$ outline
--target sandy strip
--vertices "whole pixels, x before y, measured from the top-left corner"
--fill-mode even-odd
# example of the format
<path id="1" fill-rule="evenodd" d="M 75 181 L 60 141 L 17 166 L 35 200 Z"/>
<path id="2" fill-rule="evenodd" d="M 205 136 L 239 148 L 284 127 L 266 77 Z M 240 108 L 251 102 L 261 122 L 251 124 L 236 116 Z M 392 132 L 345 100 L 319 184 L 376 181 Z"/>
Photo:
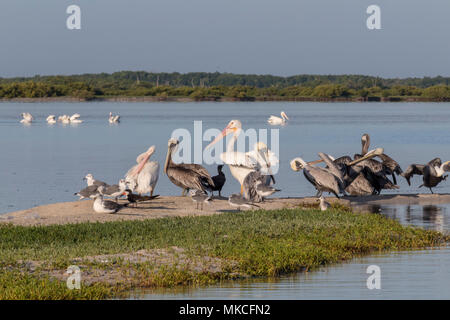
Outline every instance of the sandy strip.
<path id="1" fill-rule="evenodd" d="M 210 215 L 237 211 L 230 207 L 226 198 L 214 198 L 210 205 L 204 205 L 204 210 L 197 210 L 195 205 L 189 197 L 170 196 L 172 197 L 162 197 L 146 203 L 140 203 L 137 208 L 132 208 L 125 207 L 115 214 L 103 214 L 95 213 L 92 208 L 93 201 L 87 200 L 59 203 L 40 206 L 25 210 L 0 215 L 0 223 L 9 223 L 26 226 L 94 222 L 120 221 L 127 220 L 140 220 L 156 218 Z M 450 203 L 450 194 L 406 194 L 404 195 L 390 195 L 355 197 L 349 197 L 339 200 L 335 198 L 326 198 L 330 202 L 340 202 L 341 204 L 358 208 L 362 208 L 372 205 L 413 205 L 417 204 L 424 205 L 432 205 Z M 269 199 L 263 203 L 257 204 L 263 209 L 273 209 L 292 208 L 307 205 L 318 204 L 317 198 L 279 198 L 275 199 Z M 123 200 L 119 203 L 128 203 Z"/>

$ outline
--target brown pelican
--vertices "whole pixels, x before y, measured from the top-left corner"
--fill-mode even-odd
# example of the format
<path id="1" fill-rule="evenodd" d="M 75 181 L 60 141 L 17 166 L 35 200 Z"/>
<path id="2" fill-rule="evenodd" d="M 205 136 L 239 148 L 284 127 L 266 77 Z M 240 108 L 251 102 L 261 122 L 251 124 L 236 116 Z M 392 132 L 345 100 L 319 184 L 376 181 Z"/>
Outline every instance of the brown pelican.
<path id="1" fill-rule="evenodd" d="M 221 196 L 221 191 L 226 181 L 226 179 L 225 175 L 222 171 L 223 165 L 217 165 L 218 175 L 212 177 L 213 183 L 214 181 L 214 186 L 213 191 L 218 191 L 219 195 L 220 198 Z"/>
<path id="2" fill-rule="evenodd" d="M 122 206 L 113 201 L 105 200 L 103 198 L 103 192 L 106 188 L 103 186 L 99 186 L 97 195 L 94 198 L 93 208 L 95 212 L 100 213 L 109 213 L 107 214 L 116 213 Z"/>
<path id="3" fill-rule="evenodd" d="M 168 142 L 168 150 L 165 163 L 164 170 L 171 182 L 177 186 L 183 189 L 182 196 L 191 189 L 204 191 L 205 192 L 214 190 L 214 184 L 209 173 L 203 166 L 196 164 L 177 164 L 172 161 L 172 154 L 178 146 L 180 142 L 176 139 L 172 138 Z"/>
<path id="4" fill-rule="evenodd" d="M 387 175 L 392 175 L 394 185 L 398 184 L 397 183 L 395 174 L 401 175 L 403 171 L 397 162 L 384 153 L 378 156 L 381 160 L 381 163 L 373 159 L 370 160 L 361 164 L 367 166 L 375 173 L 383 172 Z M 362 146 L 362 151 L 361 156 L 364 156 L 368 152 L 370 145 L 370 137 L 367 133 L 362 136 L 361 140 Z"/>
<path id="5" fill-rule="evenodd" d="M 21 113 L 21 115 L 22 119 L 21 119 L 20 123 L 27 124 L 28 124 L 32 123 L 34 119 L 32 115 L 30 113 L 26 112 L 27 113 Z"/>
<path id="6" fill-rule="evenodd" d="M 229 166 L 231 173 L 236 180 L 240 183 L 241 187 L 241 196 L 243 193 L 243 183 L 246 176 L 251 172 L 257 170 L 259 164 L 252 157 L 247 154 L 242 152 L 234 151 L 234 146 L 238 138 L 242 131 L 242 123 L 238 120 L 231 120 L 221 133 L 205 148 L 208 148 L 222 139 L 229 134 L 233 134 L 233 136 L 230 140 L 227 146 L 227 151 L 221 154 L 220 157 L 223 162 Z"/>
<path id="7" fill-rule="evenodd" d="M 56 121 L 56 116 L 54 115 L 49 115 L 46 120 L 48 124 L 54 124 L 58 121 Z"/>
<path id="8" fill-rule="evenodd" d="M 135 192 L 141 195 L 148 193 L 152 196 L 159 178 L 159 171 L 160 167 L 158 162 L 154 161 L 149 161 L 151 157 L 155 151 L 155 146 L 151 146 L 147 151 L 139 155 L 136 159 L 137 164 L 128 170 L 128 171 L 125 175 L 125 179 L 130 189 Z"/>
<path id="9" fill-rule="evenodd" d="M 111 111 L 109 114 L 109 118 L 108 120 L 110 124 L 112 124 L 119 123 L 120 121 L 120 116 L 118 115 L 113 115 Z"/>
<path id="10" fill-rule="evenodd" d="M 423 184 L 419 188 L 423 186 L 428 187 L 433 194 L 432 188 L 437 186 L 441 181 L 446 180 L 447 176 L 444 176 L 444 173 L 450 171 L 450 161 L 442 162 L 440 158 L 435 158 L 429 162 L 425 165 L 417 164 L 411 164 L 401 176 L 405 177 L 409 185 L 411 185 L 410 178 L 414 175 L 423 175 Z"/>
<path id="11" fill-rule="evenodd" d="M 250 202 L 240 195 L 238 194 L 232 194 L 228 199 L 230 206 L 238 208 L 239 212 L 241 208 L 241 207 L 250 209 L 253 207 L 251 206 L 257 207 L 259 207 L 258 206 Z"/>
<path id="12" fill-rule="evenodd" d="M 335 163 L 331 157 L 323 153 L 319 153 L 318 155 L 327 166 L 327 168 L 314 167 L 313 165 L 306 162 L 300 158 L 293 159 L 290 164 L 292 169 L 295 171 L 299 171 L 302 169 L 307 180 L 314 185 L 318 192 L 316 196 L 320 197 L 324 191 L 332 193 L 339 199 L 339 194 L 345 194 L 345 190 L 346 186 L 345 177 L 340 167 Z M 383 153 L 382 147 L 369 152 L 363 157 L 349 163 L 348 166 L 353 166 L 367 159 L 369 159 Z"/>
<path id="13" fill-rule="evenodd" d="M 279 117 L 272 115 L 268 118 L 267 122 L 271 125 L 285 125 L 287 120 L 289 120 L 289 119 L 284 111 L 281 112 L 281 117 Z"/>
<path id="14" fill-rule="evenodd" d="M 198 190 L 190 190 L 189 193 L 193 202 L 196 203 L 196 209 L 199 209 L 199 203 L 200 205 L 201 210 L 203 210 L 203 203 L 210 204 L 210 201 L 212 201 L 211 196 L 209 196 L 206 194 Z"/>

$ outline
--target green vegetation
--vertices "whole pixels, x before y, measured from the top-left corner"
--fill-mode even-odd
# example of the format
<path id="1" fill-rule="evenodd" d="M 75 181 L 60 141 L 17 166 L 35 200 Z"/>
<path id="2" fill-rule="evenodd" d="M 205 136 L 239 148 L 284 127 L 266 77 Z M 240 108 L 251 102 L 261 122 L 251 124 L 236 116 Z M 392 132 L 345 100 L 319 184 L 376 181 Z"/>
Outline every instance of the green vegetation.
<path id="1" fill-rule="evenodd" d="M 123 284 L 110 285 L 99 283 L 92 285 L 83 285 L 83 290 L 70 292 L 63 283 L 39 274 L 38 269 L 31 274 L 24 269 L 24 261 L 45 261 L 46 265 L 42 267 L 63 270 L 74 263 L 73 258 L 104 254 L 131 253 L 142 250 L 182 248 L 187 255 L 193 257 L 209 257 L 230 263 L 218 273 L 201 271 L 194 272 L 180 260 L 179 265 L 170 267 L 145 263 L 115 262 L 121 270 L 134 278 L 134 285 L 152 287 L 205 284 L 240 276 L 265 276 L 270 277 L 338 262 L 375 251 L 413 249 L 442 245 L 449 241 L 450 237 L 437 232 L 402 226 L 397 222 L 379 215 L 354 213 L 340 208 L 323 212 L 316 209 L 302 209 L 229 213 L 211 216 L 153 219 L 142 221 L 110 222 L 28 227 L 0 225 L 0 299 L 14 298 L 47 299 L 103 298 L 116 295 L 125 288 Z M 88 266 L 109 270 L 114 264 L 103 265 L 95 261 Z"/>
<path id="2" fill-rule="evenodd" d="M 236 100 L 241 101 L 264 100 L 326 100 L 340 99 L 344 100 L 395 101 L 407 100 L 424 101 L 450 101 L 450 78 L 441 77 L 423 78 L 387 79 L 376 77 L 357 75 L 300 75 L 288 77 L 283 77 L 268 75 L 246 75 L 222 73 L 156 73 L 123 71 L 110 74 L 90 74 L 63 76 L 37 76 L 26 78 L 0 78 L 0 99 L 69 97 L 85 100 L 119 97 L 147 97 L 159 100 L 163 100 L 171 98 L 186 98 L 194 100 Z"/>

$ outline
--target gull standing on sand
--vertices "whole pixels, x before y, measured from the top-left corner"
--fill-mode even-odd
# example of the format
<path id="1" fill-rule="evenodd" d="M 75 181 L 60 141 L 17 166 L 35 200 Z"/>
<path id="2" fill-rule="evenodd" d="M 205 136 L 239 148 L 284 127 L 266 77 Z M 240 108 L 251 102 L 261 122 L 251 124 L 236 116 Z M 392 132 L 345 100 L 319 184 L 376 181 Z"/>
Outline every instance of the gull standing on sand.
<path id="1" fill-rule="evenodd" d="M 21 113 L 22 120 L 21 118 L 20 123 L 24 124 L 28 124 L 32 123 L 34 119 L 32 115 L 30 113 L 26 112 L 27 113 Z"/>
<path id="2" fill-rule="evenodd" d="M 228 199 L 229 205 L 233 207 L 238 208 L 239 212 L 242 208 L 252 209 L 252 206 L 256 207 L 260 207 L 255 204 L 254 204 L 247 200 L 245 198 L 238 194 L 232 194 Z"/>
<path id="3" fill-rule="evenodd" d="M 118 115 L 113 115 L 111 111 L 109 114 L 109 123 L 112 124 L 120 123 L 120 116 Z"/>
<path id="4" fill-rule="evenodd" d="M 84 180 L 86 180 L 88 186 L 96 185 L 97 186 L 102 186 L 106 187 L 109 185 L 104 182 L 97 180 L 95 180 L 92 174 L 88 173 L 83 179 Z"/>
<path id="5" fill-rule="evenodd" d="M 103 190 L 103 195 L 108 197 L 115 198 L 115 201 L 118 202 L 118 198 L 123 195 L 127 187 L 125 179 L 120 179 L 118 184 L 105 187 L 104 192 Z"/>
<path id="6" fill-rule="evenodd" d="M 200 210 L 203 210 L 203 204 L 205 203 L 210 204 L 210 201 L 212 201 L 211 196 L 209 196 L 201 191 L 197 190 L 190 190 L 189 193 L 193 202 L 196 203 L 196 209 L 199 209 L 199 203 L 201 208 Z"/>
<path id="7" fill-rule="evenodd" d="M 110 214 L 115 213 L 124 206 L 122 206 L 113 201 L 105 200 L 103 198 L 103 193 L 105 189 L 105 187 L 103 186 L 99 186 L 97 195 L 94 198 L 93 208 L 95 212 L 100 213 L 106 213 Z"/>
<path id="8" fill-rule="evenodd" d="M 268 197 L 269 196 L 277 192 L 278 192 L 282 191 L 271 186 L 265 184 L 261 181 L 257 181 L 255 184 L 255 189 L 258 195 L 262 198 Z"/>
<path id="9" fill-rule="evenodd" d="M 74 194 L 75 195 L 80 197 L 79 200 L 85 199 L 88 198 L 92 198 L 92 199 L 96 197 L 98 193 L 98 185 L 91 185 L 87 187 Z"/>
<path id="10" fill-rule="evenodd" d="M 284 111 L 281 112 L 281 117 L 279 117 L 272 115 L 268 118 L 267 122 L 271 125 L 275 126 L 276 125 L 285 125 L 287 121 L 289 119 Z"/>
<path id="11" fill-rule="evenodd" d="M 156 147 L 151 145 L 147 151 L 139 155 L 136 159 L 137 164 L 130 169 L 128 171 L 125 175 L 125 179 L 130 189 L 135 192 L 141 195 L 148 193 L 152 196 L 156 186 L 159 177 L 159 173 L 160 167 L 158 162 L 154 161 L 149 161 L 151 157 L 155 151 Z"/>

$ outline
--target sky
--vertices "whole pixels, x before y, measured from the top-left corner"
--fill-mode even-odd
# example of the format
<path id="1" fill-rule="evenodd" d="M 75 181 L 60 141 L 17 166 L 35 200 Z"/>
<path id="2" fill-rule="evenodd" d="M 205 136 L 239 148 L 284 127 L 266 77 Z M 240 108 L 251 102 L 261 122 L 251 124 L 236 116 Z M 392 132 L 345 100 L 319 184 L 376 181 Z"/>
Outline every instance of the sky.
<path id="1" fill-rule="evenodd" d="M 221 0 L 0 0 L 0 77 L 111 72 L 126 70 L 142 70 L 152 72 L 224 72 L 254 74 L 270 74 L 286 76 L 298 74 L 362 74 L 386 77 L 450 76 L 450 0 Z M 70 30 L 66 28 L 67 7 L 74 4 L 81 8 L 81 30 Z M 368 5 L 378 5 L 381 10 L 381 30 L 369 30 L 366 25 Z"/>

